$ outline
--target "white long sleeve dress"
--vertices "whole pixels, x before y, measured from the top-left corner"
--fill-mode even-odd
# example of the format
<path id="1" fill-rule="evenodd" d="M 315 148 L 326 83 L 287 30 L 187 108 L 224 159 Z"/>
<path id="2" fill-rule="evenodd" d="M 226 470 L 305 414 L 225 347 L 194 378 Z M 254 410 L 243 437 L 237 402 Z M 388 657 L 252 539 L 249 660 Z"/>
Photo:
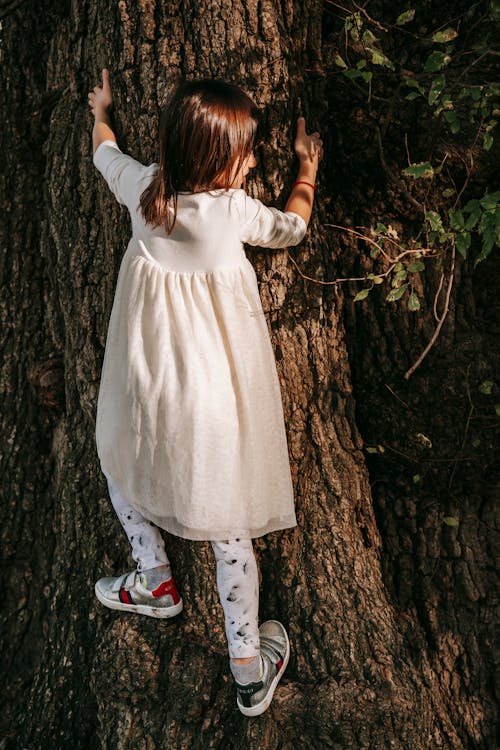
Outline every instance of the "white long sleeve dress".
<path id="1" fill-rule="evenodd" d="M 133 232 L 120 266 L 108 330 L 98 397 L 95 434 L 97 451 L 102 470 L 141 515 L 174 535 L 193 540 L 217 540 L 258 537 L 272 531 L 297 526 L 280 388 L 270 336 L 258 289 L 256 274 L 246 254 L 242 243 L 272 248 L 298 245 L 307 231 L 306 223 L 297 213 L 267 207 L 238 188 L 179 194 L 176 224 L 170 237 L 162 226 L 154 229 L 140 215 L 139 197 L 158 170 L 158 164 L 144 165 L 122 152 L 112 140 L 101 142 L 92 159 L 119 203 L 129 208 Z"/>

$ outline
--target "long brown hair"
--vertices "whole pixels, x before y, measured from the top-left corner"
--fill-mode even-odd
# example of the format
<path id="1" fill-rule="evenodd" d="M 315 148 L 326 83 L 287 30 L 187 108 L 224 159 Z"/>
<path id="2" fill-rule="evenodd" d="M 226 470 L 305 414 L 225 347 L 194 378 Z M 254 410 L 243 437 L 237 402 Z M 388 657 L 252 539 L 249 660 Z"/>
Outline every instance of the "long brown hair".
<path id="1" fill-rule="evenodd" d="M 262 139 L 263 131 L 263 114 L 250 97 L 239 87 L 231 83 L 207 78 L 196 80 L 180 80 L 160 115 L 159 134 L 160 155 L 158 172 L 140 197 L 140 205 L 145 221 L 155 227 L 164 224 L 169 235 L 173 229 L 177 214 L 177 195 L 178 191 L 191 192 L 201 192 L 219 188 L 229 188 L 235 165 L 237 174 L 241 168 L 244 160 Z M 173 223 L 169 226 L 172 216 L 170 198 L 173 203 Z"/>

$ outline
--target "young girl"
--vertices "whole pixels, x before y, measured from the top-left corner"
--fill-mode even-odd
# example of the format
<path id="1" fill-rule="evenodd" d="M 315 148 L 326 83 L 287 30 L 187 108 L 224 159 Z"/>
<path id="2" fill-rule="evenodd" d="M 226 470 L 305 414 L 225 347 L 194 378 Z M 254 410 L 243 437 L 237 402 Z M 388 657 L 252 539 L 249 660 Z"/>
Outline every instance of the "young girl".
<path id="1" fill-rule="evenodd" d="M 208 79 L 179 82 L 160 117 L 159 162 L 146 166 L 119 150 L 111 124 L 112 98 L 108 69 L 102 69 L 103 84 L 88 94 L 93 118 L 93 161 L 119 203 L 128 208 L 133 232 L 120 266 L 108 330 L 97 406 L 96 442 L 101 468 L 107 480 L 111 500 L 130 542 L 137 569 L 117 577 L 103 577 L 94 585 L 97 598 L 108 607 L 159 617 L 171 617 L 183 610 L 159 528 L 186 539 L 210 541 L 216 558 L 218 591 L 224 612 L 231 671 L 235 679 L 238 709 L 249 717 L 265 712 L 291 653 L 287 632 L 281 623 L 272 619 L 258 626 L 259 582 L 252 538 L 297 525 L 280 389 L 271 341 L 259 294 L 255 272 L 245 253 L 244 244 L 277 249 L 298 244 L 305 236 L 312 209 L 315 180 L 323 145 L 318 132 L 306 136 L 304 117 L 299 118 L 295 147 L 301 165 L 284 212 L 265 205 L 242 190 L 248 170 L 257 164 L 252 150 L 262 137 L 262 114 L 247 94 L 231 83 Z"/>

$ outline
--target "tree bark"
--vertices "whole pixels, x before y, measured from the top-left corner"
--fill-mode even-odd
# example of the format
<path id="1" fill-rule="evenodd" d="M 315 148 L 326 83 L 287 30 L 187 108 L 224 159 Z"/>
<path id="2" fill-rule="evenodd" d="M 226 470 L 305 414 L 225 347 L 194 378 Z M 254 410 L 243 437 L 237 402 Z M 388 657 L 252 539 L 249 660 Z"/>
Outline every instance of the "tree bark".
<path id="1" fill-rule="evenodd" d="M 352 304 L 355 286 L 315 284 L 300 277 L 286 250 L 246 249 L 256 270 L 280 375 L 299 527 L 253 540 L 261 576 L 260 619 L 278 618 L 288 627 L 292 656 L 269 709 L 258 719 L 246 719 L 237 710 L 210 543 L 186 541 L 164 532 L 167 551 L 185 607 L 181 615 L 167 622 L 105 610 L 94 597 L 94 580 L 130 569 L 130 548 L 107 495 L 94 444 L 95 410 L 108 321 L 118 269 L 131 232 L 127 211 L 116 203 L 93 166 L 88 93 L 98 81 L 102 67 L 110 68 L 118 143 L 143 163 L 155 162 L 158 115 L 176 75 L 222 77 L 243 86 L 266 111 L 269 136 L 247 191 L 282 209 L 295 175 L 292 148 L 298 114 L 334 149 L 341 93 L 331 90 L 322 59 L 322 5 L 318 2 L 211 3 L 121 2 L 112 8 L 84 0 L 78 3 L 14 4 L 2 22 L 2 171 L 2 364 L 4 615 L 3 672 L 8 689 L 8 709 L 2 713 L 2 750 L 50 748 L 159 748 L 330 748 L 341 749 L 492 748 L 493 690 L 489 675 L 493 633 L 492 556 L 493 473 L 487 445 L 479 461 L 464 461 L 463 432 L 469 409 L 467 387 L 490 374 L 495 362 L 487 320 L 487 291 L 495 289 L 492 261 L 476 272 L 459 261 L 449 317 L 438 346 L 408 382 L 401 377 L 433 331 L 432 303 L 416 321 L 378 298 Z M 338 180 L 325 162 L 307 239 L 290 253 L 305 274 L 323 281 L 350 274 L 361 261 L 358 247 L 324 227 L 341 212 L 355 217 L 356 199 L 340 205 Z M 360 191 L 378 166 L 369 164 L 355 183 Z M 387 444 L 383 457 L 366 455 L 365 446 Z M 442 515 L 460 515 L 458 528 L 443 526 Z M 431 303 L 437 277 L 430 274 L 424 291 Z M 417 433 L 432 436 L 432 460 Z M 413 473 L 425 475 L 423 486 L 412 481 Z M 357 147 L 354 133 L 344 156 Z"/>

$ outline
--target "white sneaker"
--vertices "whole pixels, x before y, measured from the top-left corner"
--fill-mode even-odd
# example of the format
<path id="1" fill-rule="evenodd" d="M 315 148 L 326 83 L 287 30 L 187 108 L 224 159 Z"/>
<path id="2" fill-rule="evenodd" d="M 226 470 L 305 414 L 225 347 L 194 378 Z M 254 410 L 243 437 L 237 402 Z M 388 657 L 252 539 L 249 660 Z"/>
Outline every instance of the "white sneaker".
<path id="1" fill-rule="evenodd" d="M 242 714 L 249 716 L 256 716 L 261 714 L 267 709 L 271 702 L 278 683 L 281 678 L 288 663 L 290 652 L 290 646 L 288 636 L 284 627 L 278 620 L 268 620 L 259 627 L 259 633 L 262 669 L 261 680 L 243 685 L 236 682 L 237 692 L 237 705 Z"/>
<path id="2" fill-rule="evenodd" d="M 95 585 L 95 594 L 102 604 L 112 609 L 134 612 L 158 618 L 168 618 L 177 615 L 183 608 L 183 603 L 172 576 L 168 580 L 163 582 L 154 590 L 149 590 L 141 584 L 140 575 L 137 569 L 116 577 L 104 577 L 98 580 Z"/>

